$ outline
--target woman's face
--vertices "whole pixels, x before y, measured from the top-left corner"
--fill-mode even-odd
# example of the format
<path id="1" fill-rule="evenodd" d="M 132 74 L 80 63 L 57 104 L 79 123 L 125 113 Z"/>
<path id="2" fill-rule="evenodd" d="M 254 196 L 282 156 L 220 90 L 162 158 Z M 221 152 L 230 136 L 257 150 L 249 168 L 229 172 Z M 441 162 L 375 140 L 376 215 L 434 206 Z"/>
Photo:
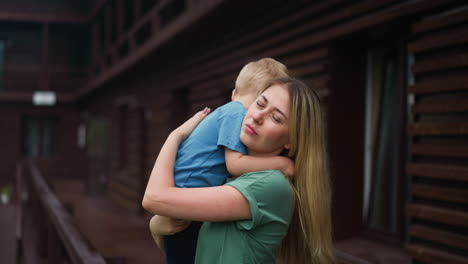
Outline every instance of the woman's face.
<path id="1" fill-rule="evenodd" d="M 243 122 L 240 137 L 241 141 L 245 144 L 249 151 L 249 155 L 264 156 L 271 156 L 278 155 L 284 148 L 289 148 L 288 139 L 288 126 L 290 98 L 288 89 L 280 85 L 273 85 L 262 93 L 253 103 L 249 108 Z"/>

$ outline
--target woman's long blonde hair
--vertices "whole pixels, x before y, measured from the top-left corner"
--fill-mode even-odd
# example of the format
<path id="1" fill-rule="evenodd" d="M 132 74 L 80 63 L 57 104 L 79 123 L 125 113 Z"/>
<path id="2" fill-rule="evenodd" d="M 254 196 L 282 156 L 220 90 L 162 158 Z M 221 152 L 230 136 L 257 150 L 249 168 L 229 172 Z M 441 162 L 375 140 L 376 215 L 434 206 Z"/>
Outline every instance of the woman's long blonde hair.
<path id="1" fill-rule="evenodd" d="M 279 249 L 278 256 L 280 263 L 290 264 L 315 263 L 335 263 L 333 251 L 331 229 L 331 189 L 329 175 L 323 115 L 321 107 L 320 99 L 316 93 L 304 83 L 294 78 L 280 78 L 272 81 L 271 85 L 277 84 L 288 88 L 290 96 L 289 137 L 291 146 L 288 155 L 295 160 L 295 175 L 293 181 L 296 197 L 295 209 L 288 233 Z"/>

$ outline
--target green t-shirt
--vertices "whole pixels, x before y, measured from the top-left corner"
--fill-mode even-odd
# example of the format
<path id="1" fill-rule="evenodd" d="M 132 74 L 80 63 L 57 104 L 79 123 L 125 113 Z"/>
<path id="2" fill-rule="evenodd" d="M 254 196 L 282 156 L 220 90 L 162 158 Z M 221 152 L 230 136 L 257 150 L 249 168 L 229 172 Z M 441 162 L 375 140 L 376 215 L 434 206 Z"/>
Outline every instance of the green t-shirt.
<path id="1" fill-rule="evenodd" d="M 198 239 L 195 263 L 203 264 L 256 263 L 266 264 L 275 262 L 275 256 L 276 250 L 287 233 L 294 206 L 294 192 L 287 178 L 278 170 L 262 171 L 245 174 L 227 184 L 239 190 L 248 201 L 253 219 L 225 222 L 205 222 L 200 230 Z"/>

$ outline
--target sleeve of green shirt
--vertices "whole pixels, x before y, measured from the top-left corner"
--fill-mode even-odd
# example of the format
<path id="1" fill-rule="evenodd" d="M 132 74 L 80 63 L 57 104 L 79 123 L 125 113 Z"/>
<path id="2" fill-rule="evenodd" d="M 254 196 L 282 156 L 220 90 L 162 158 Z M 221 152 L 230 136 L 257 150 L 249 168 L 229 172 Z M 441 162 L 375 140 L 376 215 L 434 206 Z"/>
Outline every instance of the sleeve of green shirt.
<path id="1" fill-rule="evenodd" d="M 287 178 L 280 171 L 274 170 L 254 172 L 243 175 L 227 184 L 237 189 L 242 193 L 249 203 L 252 219 L 237 221 L 237 225 L 239 229 L 250 230 L 258 226 L 273 222 L 281 224 L 289 225 L 294 205 L 294 192 Z"/>

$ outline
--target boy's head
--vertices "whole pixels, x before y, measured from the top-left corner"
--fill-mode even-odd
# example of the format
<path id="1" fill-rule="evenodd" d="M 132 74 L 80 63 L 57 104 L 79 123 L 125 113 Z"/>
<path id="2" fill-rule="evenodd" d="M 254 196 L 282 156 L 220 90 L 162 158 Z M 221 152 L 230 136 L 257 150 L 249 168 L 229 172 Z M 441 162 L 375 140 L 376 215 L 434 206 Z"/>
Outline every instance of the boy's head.
<path id="1" fill-rule="evenodd" d="M 283 64 L 271 58 L 265 58 L 248 63 L 243 67 L 238 76 L 235 83 L 235 88 L 233 92 L 233 100 L 240 100 L 247 108 L 266 87 L 270 80 L 283 77 L 289 77 L 287 67 Z M 246 102 L 241 101 L 243 97 Z"/>

